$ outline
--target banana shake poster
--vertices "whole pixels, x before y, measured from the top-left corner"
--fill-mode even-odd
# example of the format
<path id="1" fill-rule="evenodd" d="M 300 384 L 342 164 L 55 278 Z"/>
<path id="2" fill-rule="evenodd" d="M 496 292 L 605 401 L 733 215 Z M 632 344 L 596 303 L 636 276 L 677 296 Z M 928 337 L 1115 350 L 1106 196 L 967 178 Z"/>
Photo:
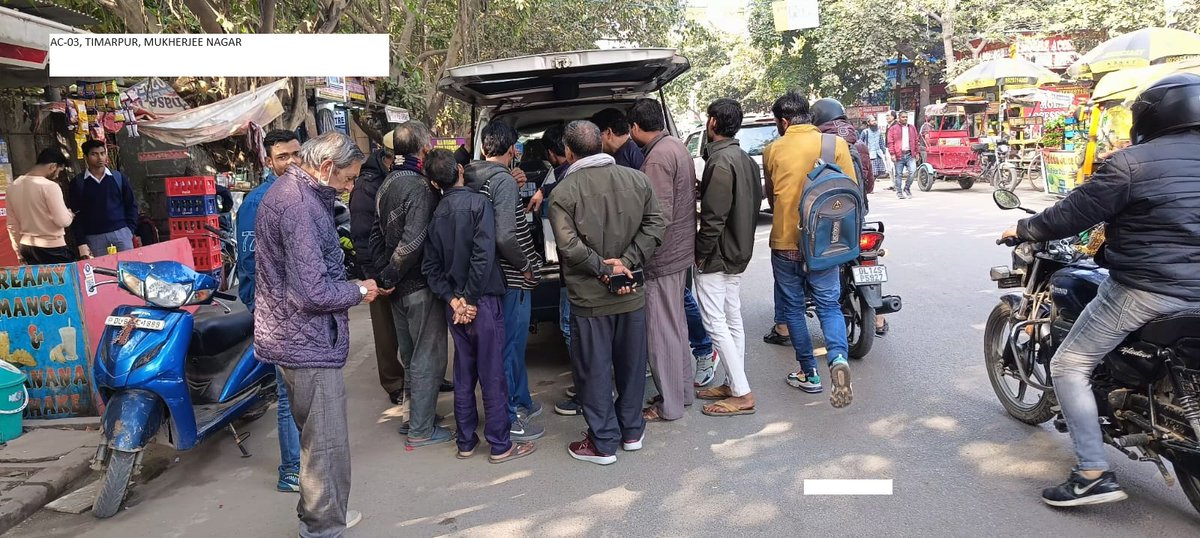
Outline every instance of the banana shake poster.
<path id="1" fill-rule="evenodd" d="M 54 418 L 91 414 L 92 384 L 84 338 L 85 334 L 78 294 L 76 271 L 73 264 L 11 267 L 0 268 L 0 358 L 19 367 L 28 377 L 26 384 L 29 394 L 29 404 L 25 411 L 26 418 Z"/>

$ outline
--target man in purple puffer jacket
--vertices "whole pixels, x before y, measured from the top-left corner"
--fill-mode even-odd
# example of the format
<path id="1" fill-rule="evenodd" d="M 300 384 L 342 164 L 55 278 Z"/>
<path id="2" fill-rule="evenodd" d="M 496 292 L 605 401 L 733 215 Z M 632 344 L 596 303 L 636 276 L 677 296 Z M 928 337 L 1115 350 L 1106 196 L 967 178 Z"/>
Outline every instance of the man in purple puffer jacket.
<path id="1" fill-rule="evenodd" d="M 347 281 L 333 211 L 335 196 L 350 190 L 365 157 L 349 137 L 338 133 L 328 133 L 302 144 L 299 165 L 293 164 L 279 177 L 260 203 L 256 224 L 255 341 L 257 359 L 278 366 L 289 396 L 294 417 L 301 434 L 300 500 L 297 507 L 301 537 L 339 537 L 363 517 L 356 511 L 347 511 L 351 474 L 344 382 L 341 371 L 349 352 L 348 309 L 360 303 L 373 301 L 380 293 L 374 281 Z"/>

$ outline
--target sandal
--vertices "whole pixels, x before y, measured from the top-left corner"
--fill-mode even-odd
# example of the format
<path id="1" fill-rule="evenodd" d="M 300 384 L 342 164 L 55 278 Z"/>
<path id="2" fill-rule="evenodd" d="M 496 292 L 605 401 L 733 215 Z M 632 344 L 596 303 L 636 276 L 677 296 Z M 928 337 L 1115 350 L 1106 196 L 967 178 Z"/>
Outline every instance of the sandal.
<path id="1" fill-rule="evenodd" d="M 740 408 L 729 402 L 729 400 L 719 400 L 702 408 L 702 414 L 709 416 L 718 416 L 722 417 L 754 414 L 756 411 L 754 407 L 744 408 Z"/>
<path id="2" fill-rule="evenodd" d="M 469 450 L 463 451 L 465 450 L 458 450 L 456 454 L 456 458 L 462 460 L 468 459 L 473 456 L 475 450 L 475 446 Z"/>
<path id="3" fill-rule="evenodd" d="M 723 400 L 733 396 L 731 389 L 728 385 L 723 385 L 699 391 L 696 392 L 695 396 L 697 399 L 708 400 Z"/>
<path id="4" fill-rule="evenodd" d="M 876 328 L 875 331 L 876 336 L 879 337 L 885 336 L 889 332 L 890 326 L 885 318 L 883 325 Z"/>
<path id="5" fill-rule="evenodd" d="M 536 445 L 532 442 L 518 442 L 513 444 L 511 448 L 506 453 L 498 455 L 493 455 L 489 456 L 489 463 L 497 464 L 506 462 L 521 458 L 530 454 L 536 451 Z"/>
<path id="6" fill-rule="evenodd" d="M 407 437 L 406 444 L 406 448 L 414 448 L 434 445 L 449 442 L 454 440 L 454 434 L 447 429 L 439 426 L 435 426 L 432 434 L 427 438 L 419 438 Z"/>
<path id="7" fill-rule="evenodd" d="M 667 422 L 667 420 L 660 415 L 658 408 L 654 406 L 651 406 L 644 409 L 642 413 L 643 418 L 647 423 L 654 422 Z"/>
<path id="8" fill-rule="evenodd" d="M 647 400 L 646 404 L 649 406 L 653 406 L 659 404 L 663 402 L 663 398 L 661 395 L 657 395 Z"/>

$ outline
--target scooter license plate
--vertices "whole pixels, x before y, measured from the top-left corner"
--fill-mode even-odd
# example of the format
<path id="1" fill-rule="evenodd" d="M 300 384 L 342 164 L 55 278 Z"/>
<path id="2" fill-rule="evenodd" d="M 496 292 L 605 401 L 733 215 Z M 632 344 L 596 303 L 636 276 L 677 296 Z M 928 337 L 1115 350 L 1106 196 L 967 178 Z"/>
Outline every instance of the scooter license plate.
<path id="1" fill-rule="evenodd" d="M 165 329 L 165 322 L 161 320 L 143 319 L 137 318 L 135 322 L 135 328 L 144 329 L 157 331 Z M 105 325 L 116 327 L 123 327 L 127 325 L 131 318 L 122 316 L 108 316 L 105 321 Z"/>
<path id="2" fill-rule="evenodd" d="M 852 267 L 852 274 L 855 285 L 866 285 L 883 283 L 888 281 L 886 267 L 881 265 L 874 266 L 862 266 Z"/>

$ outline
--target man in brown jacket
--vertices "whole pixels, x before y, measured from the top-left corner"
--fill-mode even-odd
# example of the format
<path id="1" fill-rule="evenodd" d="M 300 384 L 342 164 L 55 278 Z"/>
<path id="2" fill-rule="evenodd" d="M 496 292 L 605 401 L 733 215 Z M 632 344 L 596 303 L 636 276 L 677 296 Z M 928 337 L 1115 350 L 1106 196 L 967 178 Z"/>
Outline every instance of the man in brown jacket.
<path id="1" fill-rule="evenodd" d="M 688 269 L 695 263 L 694 246 L 696 230 L 695 188 L 696 182 L 695 171 L 690 154 L 681 140 L 667 133 L 664 106 L 652 99 L 639 99 L 630 110 L 631 135 L 647 155 L 641 169 L 648 177 L 667 225 L 662 244 L 645 267 L 647 324 L 656 329 L 649 332 L 650 364 L 661 399 L 660 404 L 645 409 L 644 416 L 649 421 L 676 420 L 683 416 L 684 408 L 694 402 L 693 384 L 696 366 L 689 353 L 684 296 Z"/>

